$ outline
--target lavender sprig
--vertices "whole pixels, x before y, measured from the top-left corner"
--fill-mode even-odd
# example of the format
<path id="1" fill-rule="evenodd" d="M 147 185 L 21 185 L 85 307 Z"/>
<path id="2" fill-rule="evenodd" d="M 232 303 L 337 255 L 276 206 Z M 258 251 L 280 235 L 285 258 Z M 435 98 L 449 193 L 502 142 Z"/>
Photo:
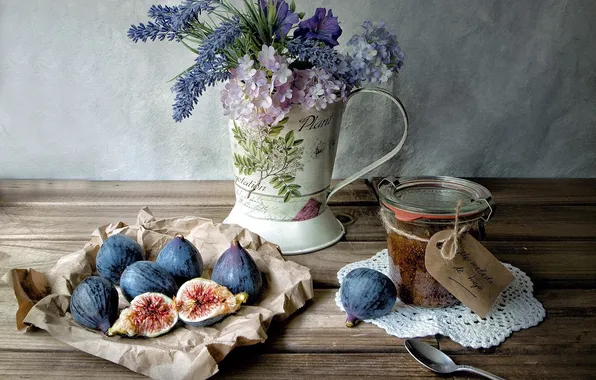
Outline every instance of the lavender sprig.
<path id="1" fill-rule="evenodd" d="M 240 20 L 238 16 L 234 16 L 228 21 L 223 22 L 208 35 L 203 41 L 202 45 L 197 49 L 198 53 L 197 57 L 195 59 L 196 64 L 200 67 L 206 66 L 209 62 L 213 60 L 224 51 L 232 46 L 236 39 L 240 37 L 241 33 L 240 24 Z"/>
<path id="2" fill-rule="evenodd" d="M 230 78 L 230 73 L 227 68 L 225 60 L 221 57 L 217 57 L 212 61 L 205 62 L 203 66 L 196 65 L 189 71 L 177 78 L 176 82 L 172 88 L 172 92 L 176 93 L 175 101 L 173 105 L 173 117 L 175 121 L 180 122 L 185 118 L 190 116 L 199 97 L 201 96 L 208 86 L 213 86 L 218 82 L 224 82 Z"/>
<path id="3" fill-rule="evenodd" d="M 127 36 L 136 43 L 140 40 L 145 43 L 149 39 L 153 41 L 157 39 L 161 41 L 167 38 L 170 42 L 175 39 L 180 40 L 179 31 L 174 29 L 172 20 L 177 18 L 179 14 L 179 7 L 159 6 L 152 5 L 148 12 L 148 16 L 154 20 L 154 22 L 150 21 L 146 25 L 141 22 L 138 26 L 132 25 L 128 31 Z"/>
<path id="4" fill-rule="evenodd" d="M 178 7 L 179 11 L 176 17 L 172 19 L 172 26 L 176 31 L 180 31 L 187 27 L 189 23 L 193 21 L 198 20 L 198 15 L 201 15 L 203 12 L 210 13 L 216 8 L 212 4 L 218 2 L 213 0 L 186 0 Z"/>

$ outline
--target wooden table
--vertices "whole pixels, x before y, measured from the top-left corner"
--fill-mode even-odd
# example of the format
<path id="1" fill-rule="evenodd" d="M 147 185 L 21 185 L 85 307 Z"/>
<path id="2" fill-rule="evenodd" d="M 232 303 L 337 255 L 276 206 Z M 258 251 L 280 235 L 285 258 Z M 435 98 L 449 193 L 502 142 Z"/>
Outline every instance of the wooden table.
<path id="1" fill-rule="evenodd" d="M 515 333 L 500 346 L 486 350 L 466 349 L 442 336 L 428 337 L 424 340 L 441 348 L 458 363 L 478 366 L 508 379 L 584 379 L 596 377 L 596 180 L 518 180 L 476 179 L 492 191 L 498 205 L 497 213 L 487 227 L 488 241 L 484 243 L 499 259 L 519 267 L 531 277 L 535 285 L 535 295 L 547 309 L 547 319 L 537 327 Z M 236 350 L 220 364 L 219 378 L 291 379 L 300 378 L 431 378 L 437 376 L 421 367 L 407 354 L 402 341 L 372 325 L 362 324 L 352 330 L 343 326 L 345 318 L 333 301 L 338 285 L 336 273 L 345 264 L 367 258 L 385 247 L 385 233 L 376 215 L 378 202 L 372 185 L 362 181 L 346 188 L 333 198 L 331 208 L 347 227 L 347 236 L 335 246 L 316 253 L 287 258 L 311 268 L 315 286 L 315 298 L 308 306 L 286 321 L 272 324 L 266 344 Z M 221 222 L 234 203 L 232 182 L 223 181 L 199 182 L 113 182 L 0 180 L 0 276 L 11 268 L 34 268 L 46 272 L 62 255 L 81 249 L 95 227 L 120 220 L 133 224 L 140 209 L 148 205 L 157 218 L 195 214 Z M 27 334 L 17 332 L 13 321 L 17 306 L 11 289 L 3 283 L 0 287 L 0 378 L 82 378 L 121 379 L 142 377 L 123 367 L 76 350 L 55 340 L 44 331 Z M 467 378 L 464 374 L 452 378 Z"/>

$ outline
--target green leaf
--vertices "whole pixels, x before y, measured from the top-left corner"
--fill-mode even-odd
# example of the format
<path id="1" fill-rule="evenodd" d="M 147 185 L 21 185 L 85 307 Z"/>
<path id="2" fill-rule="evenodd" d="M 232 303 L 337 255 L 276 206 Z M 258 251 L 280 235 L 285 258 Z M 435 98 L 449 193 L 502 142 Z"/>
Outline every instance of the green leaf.
<path id="1" fill-rule="evenodd" d="M 295 190 L 293 191 L 300 189 L 301 187 L 301 185 L 294 184 L 290 184 L 289 186 L 288 184 L 288 188 L 290 188 L 290 190 Z"/>
<path id="2" fill-rule="evenodd" d="M 301 195 L 301 193 L 299 191 L 295 190 L 290 190 L 290 193 L 295 197 L 300 197 Z"/>
<path id="3" fill-rule="evenodd" d="M 287 203 L 291 198 L 292 194 L 293 193 L 290 192 L 286 193 L 286 194 L 284 198 L 284 203 Z"/>
<path id="4" fill-rule="evenodd" d="M 292 130 L 293 131 L 288 132 L 285 137 L 285 141 L 288 146 L 291 146 L 293 144 L 294 140 L 294 131 Z M 288 142 L 292 141 L 291 142 L 291 143 Z"/>
<path id="5" fill-rule="evenodd" d="M 296 5 L 294 0 L 292 0 L 290 4 L 290 10 L 291 12 L 295 12 L 296 8 Z"/>
<path id="6" fill-rule="evenodd" d="M 291 182 L 295 180 L 295 177 L 291 175 L 285 174 L 287 175 L 284 175 L 280 176 L 281 179 L 286 182 Z"/>
<path id="7" fill-rule="evenodd" d="M 286 193 L 288 190 L 289 189 L 285 186 L 283 186 L 279 189 L 278 194 L 278 195 L 282 195 Z"/>
<path id="8" fill-rule="evenodd" d="M 305 12 L 299 12 L 298 15 L 299 18 L 302 19 L 304 18 L 305 14 Z"/>
<path id="9" fill-rule="evenodd" d="M 282 119 L 278 124 L 278 126 L 282 126 L 286 124 L 288 122 L 289 118 L 290 117 L 286 117 Z"/>
<path id="10" fill-rule="evenodd" d="M 299 140 L 295 140 L 293 144 L 293 146 L 297 146 L 301 145 L 304 141 L 303 139 L 297 139 Z"/>
<path id="11" fill-rule="evenodd" d="M 279 126 L 272 127 L 269 132 L 268 135 L 272 137 L 275 137 L 279 135 L 283 129 L 285 127 L 282 125 L 277 125 Z"/>
<path id="12" fill-rule="evenodd" d="M 290 150 L 289 150 L 287 154 L 289 155 L 287 156 L 292 156 L 299 150 L 297 149 L 299 148 L 295 147 L 293 148 Z"/>

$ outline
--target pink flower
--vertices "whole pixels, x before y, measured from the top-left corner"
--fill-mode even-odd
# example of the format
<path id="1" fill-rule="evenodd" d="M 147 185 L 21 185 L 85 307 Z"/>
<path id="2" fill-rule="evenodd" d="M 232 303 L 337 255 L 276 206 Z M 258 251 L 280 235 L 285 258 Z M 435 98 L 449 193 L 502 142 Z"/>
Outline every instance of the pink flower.
<path id="1" fill-rule="evenodd" d="M 260 64 L 264 67 L 274 72 L 278 70 L 280 65 L 280 58 L 277 54 L 273 46 L 269 46 L 263 45 L 262 50 L 258 55 L 258 59 Z"/>

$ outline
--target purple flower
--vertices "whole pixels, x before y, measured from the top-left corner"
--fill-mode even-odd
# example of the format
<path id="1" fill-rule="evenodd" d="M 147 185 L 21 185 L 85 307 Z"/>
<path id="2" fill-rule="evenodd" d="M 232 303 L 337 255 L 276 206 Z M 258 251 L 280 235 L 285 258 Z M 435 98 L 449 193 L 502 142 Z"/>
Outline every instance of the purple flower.
<path id="1" fill-rule="evenodd" d="M 337 40 L 342 35 L 342 30 L 338 24 L 337 17 L 333 17 L 331 8 L 326 15 L 326 8 L 317 8 L 315 14 L 312 18 L 303 21 L 299 23 L 298 29 L 294 31 L 294 38 L 301 37 L 303 36 L 310 39 L 314 39 L 322 41 L 329 46 L 335 47 L 339 44 Z"/>
<path id="2" fill-rule="evenodd" d="M 273 0 L 273 4 L 274 4 L 276 8 L 275 19 L 273 27 L 273 31 L 275 32 L 277 37 L 281 39 L 287 35 L 290 30 L 295 24 L 299 22 L 299 18 L 298 15 L 292 12 L 289 7 L 285 0 Z M 260 0 L 261 7 L 265 13 L 265 17 L 267 18 L 268 12 L 267 5 L 270 0 Z"/>

